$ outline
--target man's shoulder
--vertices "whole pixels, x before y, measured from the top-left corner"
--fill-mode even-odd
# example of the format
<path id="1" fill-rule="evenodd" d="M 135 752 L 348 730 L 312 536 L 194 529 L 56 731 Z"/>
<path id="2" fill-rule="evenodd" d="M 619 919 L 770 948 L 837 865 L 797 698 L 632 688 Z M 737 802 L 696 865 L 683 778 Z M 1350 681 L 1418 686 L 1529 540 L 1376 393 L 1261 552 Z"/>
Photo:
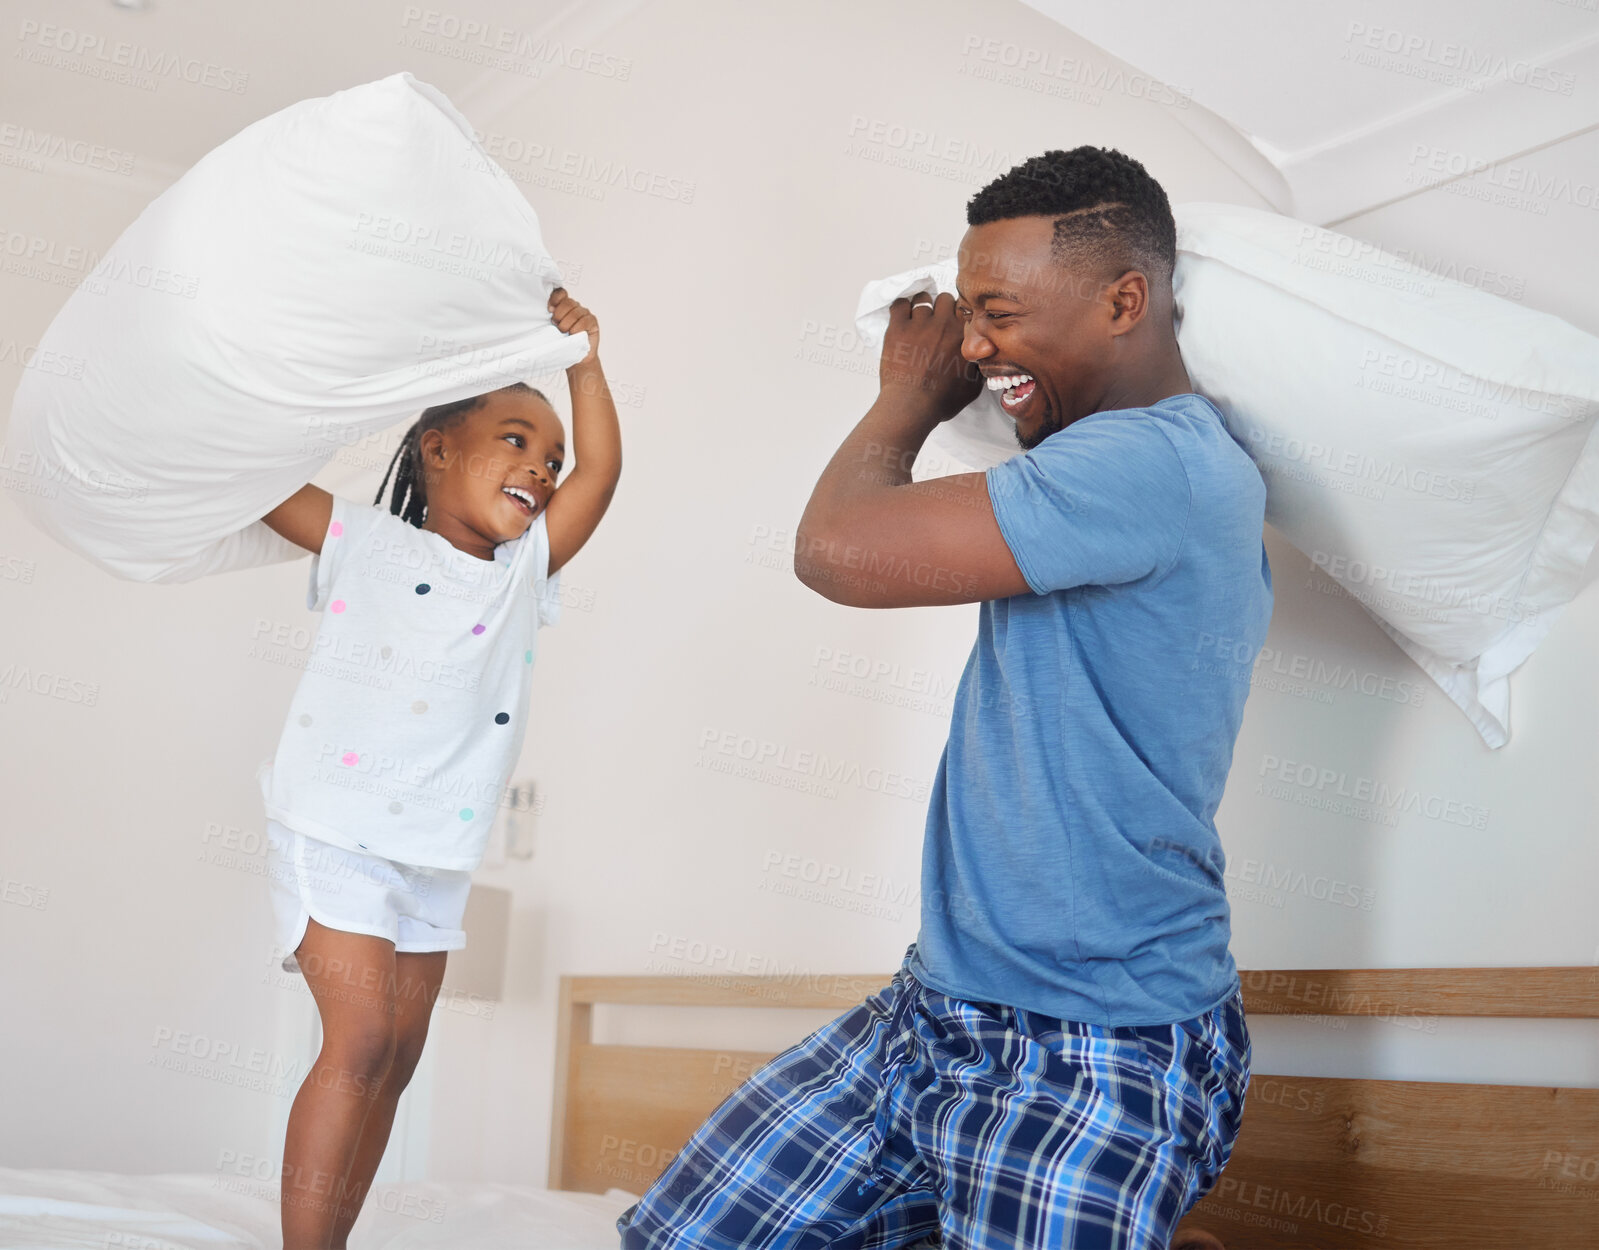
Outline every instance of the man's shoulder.
<path id="1" fill-rule="evenodd" d="M 1192 392 L 1169 397 L 1146 408 L 1126 410 L 1126 415 L 1142 418 L 1150 428 L 1158 428 L 1173 447 L 1192 483 L 1212 481 L 1234 486 L 1251 482 L 1264 488 L 1258 469 L 1244 447 L 1236 439 L 1219 407 L 1206 397 Z"/>
<path id="2" fill-rule="evenodd" d="M 1197 467 L 1204 453 L 1195 443 L 1193 417 L 1154 406 L 1139 408 L 1105 409 L 1083 415 L 1039 442 L 1028 454 L 1036 471 L 1046 478 L 1073 479 L 1109 490 L 1114 482 L 1122 491 L 1185 490 L 1191 464 Z"/>
<path id="3" fill-rule="evenodd" d="M 1142 445 L 1158 447 L 1161 442 L 1170 443 L 1181 454 L 1181 441 L 1193 442 L 1196 436 L 1219 430 L 1225 433 L 1226 427 L 1219 410 L 1208 400 L 1196 393 L 1169 397 L 1146 406 L 1102 409 L 1078 417 L 1040 442 L 1037 447 L 1063 453 L 1085 441 L 1132 447 Z"/>
<path id="4" fill-rule="evenodd" d="M 1206 441 L 1217 433 L 1226 434 L 1227 429 L 1224 416 L 1211 401 L 1196 393 L 1189 392 L 1169 396 L 1145 406 L 1105 411 L 1091 416 L 1118 420 L 1126 430 L 1158 431 L 1176 445 L 1184 438 L 1190 443 Z"/>

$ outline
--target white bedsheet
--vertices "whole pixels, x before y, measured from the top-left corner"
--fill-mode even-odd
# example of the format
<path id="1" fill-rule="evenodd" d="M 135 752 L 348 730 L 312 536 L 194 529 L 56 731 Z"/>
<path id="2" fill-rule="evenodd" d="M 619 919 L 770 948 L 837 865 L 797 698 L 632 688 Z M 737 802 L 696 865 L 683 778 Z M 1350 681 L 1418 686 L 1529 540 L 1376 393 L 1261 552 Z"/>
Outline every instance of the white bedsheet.
<path id="1" fill-rule="evenodd" d="M 67 1247 L 136 1247 L 140 1250 L 279 1250 L 282 1244 L 276 1182 L 214 1173 L 144 1175 L 73 1170 L 0 1168 L 0 1246 L 8 1250 Z M 495 1183 L 409 1182 L 374 1185 L 349 1239 L 351 1250 L 410 1250 L 422 1247 L 451 1247 L 455 1250 L 613 1250 L 619 1243 L 614 1220 L 637 1196 L 616 1188 L 601 1196 Z"/>

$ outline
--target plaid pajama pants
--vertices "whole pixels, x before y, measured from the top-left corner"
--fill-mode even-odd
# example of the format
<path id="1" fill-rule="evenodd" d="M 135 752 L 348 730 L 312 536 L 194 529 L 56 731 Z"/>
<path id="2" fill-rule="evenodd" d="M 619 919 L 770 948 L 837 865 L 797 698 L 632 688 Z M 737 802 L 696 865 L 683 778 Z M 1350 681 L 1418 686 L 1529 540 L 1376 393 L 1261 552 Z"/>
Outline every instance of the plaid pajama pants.
<path id="1" fill-rule="evenodd" d="M 716 1109 L 642 1198 L 616 1221 L 624 1250 L 797 1250 L 818 1247 L 858 1250 L 924 1245 L 980 1250 L 1027 1247 L 1091 1250 L 1165 1250 L 1178 1220 L 1214 1185 L 1233 1148 L 1249 1076 L 1251 1046 L 1238 993 L 1196 1019 L 1166 1026 L 1106 1028 L 1053 1018 L 1009 1006 L 952 998 L 921 985 L 908 971 L 914 943 L 890 985 L 769 1062 Z"/>

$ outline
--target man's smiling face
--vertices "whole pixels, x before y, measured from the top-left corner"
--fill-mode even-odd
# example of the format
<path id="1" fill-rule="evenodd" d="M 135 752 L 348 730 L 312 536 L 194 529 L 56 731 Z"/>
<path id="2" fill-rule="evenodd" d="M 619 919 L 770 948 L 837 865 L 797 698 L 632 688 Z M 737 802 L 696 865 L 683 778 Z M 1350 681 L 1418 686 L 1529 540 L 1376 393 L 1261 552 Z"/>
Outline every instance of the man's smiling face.
<path id="1" fill-rule="evenodd" d="M 1014 421 L 1017 442 L 1028 450 L 1096 407 L 1115 338 L 1121 331 L 1108 290 L 1112 283 L 1070 270 L 1052 255 L 1053 217 L 1039 215 L 1003 219 L 968 228 L 960 244 L 956 312 L 966 324 L 961 354 L 980 368 L 987 386 L 998 391 L 1002 407 Z"/>

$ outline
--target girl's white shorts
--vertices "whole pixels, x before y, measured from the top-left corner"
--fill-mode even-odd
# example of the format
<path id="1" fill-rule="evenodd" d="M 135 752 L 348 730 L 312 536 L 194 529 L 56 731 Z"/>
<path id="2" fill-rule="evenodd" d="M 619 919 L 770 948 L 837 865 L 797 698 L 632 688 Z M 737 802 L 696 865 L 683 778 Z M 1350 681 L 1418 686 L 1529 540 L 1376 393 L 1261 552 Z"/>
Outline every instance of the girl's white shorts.
<path id="1" fill-rule="evenodd" d="M 275 922 L 275 937 L 285 972 L 301 971 L 294 953 L 303 939 L 310 917 L 329 928 L 388 939 L 399 953 L 457 950 L 466 946 L 466 935 L 461 925 L 471 884 L 471 872 L 413 865 L 343 848 L 297 832 L 267 817 L 267 872 Z"/>

